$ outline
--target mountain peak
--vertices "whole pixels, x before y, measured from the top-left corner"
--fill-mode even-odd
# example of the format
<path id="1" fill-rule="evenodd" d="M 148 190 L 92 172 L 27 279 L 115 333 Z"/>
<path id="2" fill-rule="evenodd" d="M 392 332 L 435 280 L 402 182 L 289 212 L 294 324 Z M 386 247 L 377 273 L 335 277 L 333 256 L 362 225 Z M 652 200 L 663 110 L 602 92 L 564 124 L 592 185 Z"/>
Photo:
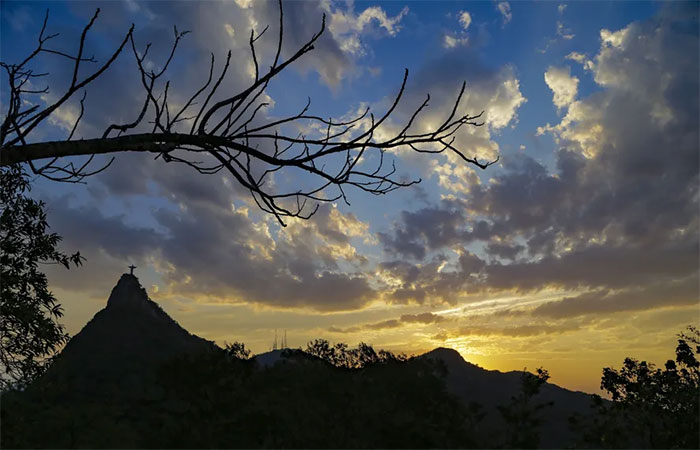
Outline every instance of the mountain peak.
<path id="1" fill-rule="evenodd" d="M 144 313 L 154 318 L 160 319 L 166 322 L 175 322 L 157 303 L 150 299 L 145 288 L 140 283 L 136 275 L 124 273 L 119 280 L 113 289 L 108 300 L 105 310 L 114 312 L 121 311 L 132 313 Z"/>
<path id="2" fill-rule="evenodd" d="M 107 303 L 107 308 L 131 305 L 137 305 L 149 301 L 148 296 L 145 290 L 141 285 L 136 275 L 124 273 L 121 277 L 116 285 L 113 289 Z"/>
<path id="3" fill-rule="evenodd" d="M 425 357 L 436 358 L 444 361 L 447 363 L 466 363 L 466 362 L 459 352 L 455 349 L 443 347 L 438 347 L 428 352 L 423 355 Z"/>
<path id="4" fill-rule="evenodd" d="M 77 391 L 97 395 L 104 386 L 111 384 L 124 387 L 119 382 L 131 383 L 129 389 L 136 385 L 144 386 L 145 380 L 154 381 L 156 367 L 166 360 L 191 353 L 217 350 L 215 344 L 190 333 L 169 316 L 157 303 L 151 300 L 135 275 L 124 273 L 112 290 L 105 308 L 97 312 L 81 331 L 70 340 L 47 373 L 47 379 L 61 378 L 63 384 Z"/>

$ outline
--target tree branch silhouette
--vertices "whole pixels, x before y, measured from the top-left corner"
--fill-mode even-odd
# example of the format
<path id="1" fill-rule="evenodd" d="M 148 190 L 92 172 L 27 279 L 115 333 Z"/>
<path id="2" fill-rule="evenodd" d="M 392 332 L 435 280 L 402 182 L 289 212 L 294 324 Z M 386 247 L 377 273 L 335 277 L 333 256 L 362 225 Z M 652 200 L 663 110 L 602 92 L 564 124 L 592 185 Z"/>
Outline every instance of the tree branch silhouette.
<path id="1" fill-rule="evenodd" d="M 57 34 L 46 34 L 48 11 L 44 19 L 36 49 L 19 64 L 1 63 L 10 83 L 8 109 L 0 129 L 0 166 L 27 162 L 34 174 L 56 181 L 79 182 L 106 169 L 115 158 L 97 168 L 92 167 L 96 155 L 131 151 L 153 153 L 164 161 L 183 164 L 204 175 L 225 171 L 250 192 L 260 209 L 275 216 L 285 226 L 284 217 L 308 218 L 316 212 L 320 203 L 341 200 L 349 204 L 345 188 L 352 186 L 377 196 L 418 183 L 420 179 L 409 180 L 399 177 L 393 159 L 390 164 L 385 152 L 402 148 L 421 153 L 452 152 L 465 162 L 484 169 L 498 161 L 481 162 L 455 146 L 455 135 L 465 125 L 480 126 L 483 112 L 473 115 L 457 115 L 465 89 L 464 82 L 447 119 L 437 128 L 421 132 L 411 129 L 429 103 L 430 96 L 416 109 L 402 128 L 388 137 L 381 127 L 395 112 L 405 92 L 408 74 L 406 69 L 399 89 L 387 111 L 379 117 L 368 109 L 350 120 L 327 119 L 310 113 L 311 98 L 298 114 L 276 119 L 260 117 L 259 112 L 270 105 L 260 100 L 273 78 L 315 48 L 315 44 L 325 31 L 325 14 L 318 30 L 289 57 L 282 56 L 284 12 L 279 0 L 279 31 L 274 59 L 266 72 L 262 71 L 255 45 L 269 27 L 257 34 L 251 29 L 249 44 L 255 80 L 241 92 L 214 102 L 230 67 L 232 55 L 229 50 L 219 75 L 215 79 L 216 57 L 211 53 L 207 80 L 178 108 L 169 103 L 170 81 L 163 79 L 181 41 L 189 33 L 174 28 L 174 43 L 160 71 L 149 70 L 145 61 L 151 47 L 150 42 L 139 52 L 132 26 L 108 59 L 100 65 L 95 58 L 83 55 L 87 35 L 100 13 L 99 8 L 83 30 L 76 54 L 69 54 L 46 47 Z M 100 137 L 74 140 L 75 132 L 84 115 L 86 88 L 109 68 L 129 46 L 134 57 L 144 92 L 143 106 L 133 122 L 109 125 Z M 26 100 L 26 96 L 46 94 L 49 88 L 33 89 L 33 83 L 49 74 L 34 72 L 28 65 L 41 53 L 56 55 L 73 65 L 71 84 L 56 101 L 43 107 Z M 62 141 L 31 142 L 30 134 L 60 107 L 81 91 L 80 112 L 67 139 Z M 281 169 L 296 170 L 312 175 L 315 182 L 311 187 L 283 189 L 274 184 L 273 175 Z M 96 64 L 96 70 L 84 77 L 79 76 L 84 64 Z M 64 159 L 75 156 L 87 157 L 80 165 Z M 311 130 L 310 134 L 298 130 Z"/>

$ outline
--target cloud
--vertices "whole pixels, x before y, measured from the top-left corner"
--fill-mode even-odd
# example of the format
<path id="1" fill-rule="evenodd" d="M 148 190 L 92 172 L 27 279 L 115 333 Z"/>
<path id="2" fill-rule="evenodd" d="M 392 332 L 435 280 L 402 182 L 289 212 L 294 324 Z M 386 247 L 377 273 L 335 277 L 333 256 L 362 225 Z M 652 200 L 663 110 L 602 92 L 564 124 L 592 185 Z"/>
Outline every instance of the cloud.
<path id="1" fill-rule="evenodd" d="M 446 48 L 454 48 L 460 46 L 467 45 L 469 41 L 468 37 L 456 37 L 446 34 L 443 40 L 443 46 Z"/>
<path id="2" fill-rule="evenodd" d="M 495 242 L 491 241 L 493 242 L 489 242 L 485 248 L 485 252 L 490 255 L 496 256 L 503 259 L 515 260 L 519 255 L 525 251 L 525 246 L 520 244 L 499 242 Z"/>
<path id="3" fill-rule="evenodd" d="M 459 14 L 459 22 L 463 29 L 467 30 L 472 22 L 472 18 L 470 13 L 467 11 L 460 11 Z"/>
<path id="4" fill-rule="evenodd" d="M 404 7 L 399 14 L 393 17 L 388 16 L 382 8 L 377 6 L 368 7 L 357 15 L 354 10 L 354 6 L 351 2 L 345 10 L 330 3 L 323 3 L 323 7 L 330 16 L 328 29 L 343 51 L 353 56 L 358 57 L 364 56 L 367 52 L 367 48 L 361 41 L 361 36 L 372 31 L 372 24 L 376 24 L 379 29 L 383 29 L 389 36 L 395 36 L 401 29 L 400 22 L 409 11 L 408 7 Z"/>
<path id="5" fill-rule="evenodd" d="M 250 8 L 253 4 L 253 0 L 234 0 L 235 2 L 240 8 L 245 9 Z"/>
<path id="6" fill-rule="evenodd" d="M 581 249 L 567 252 L 560 256 L 550 256 L 534 261 L 507 264 L 491 264 L 486 269 L 489 286 L 501 289 L 518 289 L 524 291 L 540 289 L 545 286 L 554 286 L 572 289 L 583 287 L 596 287 L 619 288 L 638 285 L 653 277 L 657 280 L 671 280 L 688 276 L 693 270 L 698 255 L 697 240 L 694 246 L 691 239 L 689 243 L 669 243 L 663 248 L 636 249 L 623 246 L 618 247 L 609 245 L 583 245 Z M 613 266 L 615 271 L 611 274 Z"/>
<path id="7" fill-rule="evenodd" d="M 61 266 L 46 266 L 46 272 L 53 286 L 73 291 L 82 291 L 101 296 L 112 288 L 119 274 L 125 271 L 128 264 L 135 262 L 140 265 L 158 246 L 164 236 L 154 228 L 127 224 L 125 214 L 105 216 L 95 206 L 71 206 L 69 197 L 51 198 L 48 204 L 48 220 L 52 231 L 63 237 L 60 247 L 63 252 L 71 254 L 77 251 L 88 261 L 80 268 L 67 271 Z"/>
<path id="8" fill-rule="evenodd" d="M 501 13 L 503 22 L 504 25 L 508 23 L 512 20 L 512 15 L 511 8 L 509 2 L 498 2 L 497 4 L 497 8 L 500 13 Z"/>
<path id="9" fill-rule="evenodd" d="M 392 254 L 409 257 L 420 260 L 424 258 L 428 251 L 467 241 L 471 236 L 479 234 L 479 229 L 464 229 L 466 217 L 461 203 L 446 199 L 438 206 L 431 206 L 414 211 L 403 211 L 392 233 L 379 232 L 377 237 L 386 250 Z"/>
<path id="10" fill-rule="evenodd" d="M 93 250 L 102 250 L 117 258 L 127 261 L 131 258 L 139 257 L 153 249 L 158 245 L 163 236 L 152 228 L 133 226 L 125 224 L 125 215 L 105 216 L 94 206 L 69 207 L 68 198 L 64 197 L 52 201 L 50 205 L 51 223 L 51 228 L 60 235 L 67 236 L 66 244 L 85 253 L 80 244 L 84 242 L 94 244 L 89 247 Z M 79 232 L 75 232 L 75 225 L 81 226 Z"/>
<path id="11" fill-rule="evenodd" d="M 156 216 L 160 224 L 169 230 L 171 238 L 162 244 L 162 259 L 174 268 L 163 275 L 171 290 L 179 295 L 207 295 L 223 301 L 243 301 L 285 308 L 307 308 L 324 311 L 359 309 L 372 299 L 373 291 L 366 276 L 351 268 L 362 263 L 343 228 L 341 214 L 329 212 L 321 213 L 313 221 L 293 224 L 273 238 L 269 222 L 252 220 L 245 212 L 230 212 L 218 205 L 204 206 L 195 205 L 186 216 L 163 211 Z"/>
<path id="12" fill-rule="evenodd" d="M 404 7 L 400 13 L 393 18 L 389 18 L 384 10 L 377 6 L 373 7 L 369 7 L 362 12 L 357 18 L 354 28 L 362 31 L 370 22 L 375 21 L 391 35 L 395 35 L 400 29 L 399 24 L 401 20 L 408 12 L 408 7 Z"/>
<path id="13" fill-rule="evenodd" d="M 570 52 L 566 57 L 566 59 L 569 59 L 577 62 L 581 64 L 584 64 L 587 59 L 586 55 L 582 53 L 576 52 Z"/>
<path id="14" fill-rule="evenodd" d="M 562 21 L 557 21 L 556 25 L 556 29 L 557 35 L 566 40 L 570 40 L 574 38 L 575 34 L 571 31 L 571 29 L 565 27 Z"/>
<path id="15" fill-rule="evenodd" d="M 561 68 L 550 66 L 547 70 L 544 75 L 545 82 L 553 93 L 553 103 L 559 109 L 564 108 L 574 102 L 577 94 L 579 79 L 571 75 L 569 67 Z"/>
<path id="16" fill-rule="evenodd" d="M 345 328 L 330 327 L 328 331 L 336 333 L 355 333 L 364 330 L 374 330 L 393 329 L 408 325 L 427 325 L 446 322 L 452 320 L 446 317 L 429 312 L 415 314 L 406 314 L 402 315 L 397 319 L 390 319 L 371 323 L 367 323 Z"/>
<path id="17" fill-rule="evenodd" d="M 444 316 L 438 315 L 428 312 L 424 313 L 416 314 L 406 314 L 401 316 L 400 321 L 407 323 L 419 323 L 423 324 L 438 323 L 447 320 Z"/>
<path id="18" fill-rule="evenodd" d="M 558 20 L 556 23 L 556 31 L 558 36 L 566 40 L 572 40 L 575 36 L 571 30 L 571 29 L 565 27 L 562 21 Z M 567 6 L 566 4 L 559 4 L 557 9 L 559 16 L 563 16 Z"/>
<path id="19" fill-rule="evenodd" d="M 283 232 L 256 211 L 247 192 L 223 174 L 207 177 L 144 155 L 124 154 L 105 172 L 91 179 L 90 193 L 101 207 L 83 211 L 83 206 L 52 201 L 54 220 L 67 240 L 90 258 L 91 267 L 100 267 L 111 282 L 129 261 L 155 268 L 163 282 L 160 296 L 179 295 L 225 302 L 246 302 L 283 308 L 301 308 L 329 311 L 360 309 L 374 298 L 374 289 L 362 269 L 367 259 L 354 248 L 359 242 L 370 241 L 367 224 L 330 206 L 322 207 L 313 222 L 293 223 Z M 251 61 L 247 40 L 251 27 L 259 32 L 268 24 L 272 27 L 259 42 L 258 55 L 261 67 L 274 55 L 278 6 L 268 2 L 252 2 L 248 4 L 212 4 L 210 9 L 188 2 L 167 7 L 156 3 L 149 6 L 161 26 L 137 24 L 136 40 L 139 48 L 146 42 L 153 41 L 154 68 L 163 62 L 157 57 L 166 55 L 173 22 L 181 29 L 192 29 L 175 56 L 170 96 L 178 103 L 204 82 L 211 50 L 216 56 L 216 72 L 222 69 L 222 56 L 231 47 L 234 61 Z M 86 118 L 78 136 L 98 136 L 108 124 L 134 120 L 143 93 L 132 64 L 121 60 L 89 92 Z M 316 44 L 315 50 L 304 57 L 302 66 L 316 71 L 330 85 L 339 83 L 355 66 L 342 49 L 341 44 L 328 30 Z M 284 4 L 284 54 L 290 54 L 319 28 L 325 4 L 304 3 Z M 390 18 L 378 8 L 369 8 L 355 15 L 349 34 L 382 32 L 391 36 L 399 32 L 401 19 L 407 11 Z M 114 41 L 128 26 L 137 5 L 107 4 L 94 32 L 107 42 Z M 237 92 L 250 83 L 250 64 L 232 64 L 219 93 Z M 85 15 L 94 12 L 94 4 L 80 3 L 75 13 Z M 60 80 L 71 75 L 58 69 L 50 71 Z M 149 227 L 126 222 L 125 210 L 138 224 L 149 223 Z M 84 282 L 69 286 L 77 291 L 87 288 Z M 315 26 L 308 26 L 312 17 L 319 18 Z"/>
<path id="20" fill-rule="evenodd" d="M 539 53 L 544 54 L 554 45 L 561 42 L 561 39 L 568 41 L 574 39 L 575 35 L 571 28 L 566 27 L 563 20 L 563 16 L 567 6 L 566 4 L 559 4 L 557 8 L 558 16 L 555 25 L 556 35 L 552 37 L 545 37 L 544 42 L 542 47 L 535 50 Z"/>
<path id="21" fill-rule="evenodd" d="M 466 164 L 441 164 L 436 160 L 430 160 L 431 169 L 437 177 L 438 185 L 446 191 L 456 193 L 468 193 L 472 186 L 480 184 L 481 182 L 477 174 L 476 169 Z"/>
<path id="22" fill-rule="evenodd" d="M 451 338 L 467 336 L 495 336 L 518 337 L 529 337 L 547 334 L 559 334 L 577 330 L 579 327 L 573 324 L 558 325 L 536 324 L 528 324 L 526 325 L 517 325 L 513 326 L 497 327 L 481 325 L 477 325 L 465 326 L 451 332 L 445 336 Z"/>
<path id="23" fill-rule="evenodd" d="M 566 55 L 566 59 L 572 60 L 582 65 L 583 65 L 584 69 L 591 71 L 595 68 L 594 62 L 589 59 L 587 55 L 579 52 L 572 52 Z"/>
<path id="24" fill-rule="evenodd" d="M 697 28 L 683 26 L 688 19 L 681 16 L 631 24 L 619 31 L 601 33 L 601 46 L 591 75 L 600 89 L 577 101 L 576 83 L 567 69 L 550 68 L 545 79 L 554 92 L 556 106 L 569 108 L 559 124 L 542 128 L 553 135 L 557 147 L 553 169 L 521 152 L 502 156 L 502 171 L 494 173 L 489 183 L 475 183 L 458 198 L 444 198 L 440 203 L 402 213 L 392 230 L 378 236 L 390 259 L 381 268 L 386 271 L 395 301 L 421 303 L 466 301 L 501 292 L 532 293 L 552 288 L 572 291 L 571 299 L 539 310 L 598 311 L 602 313 L 637 308 L 656 308 L 671 304 L 686 304 L 693 299 L 688 283 L 680 294 L 672 288 L 698 271 L 700 248 L 697 233 L 700 222 L 697 205 L 699 196 L 698 111 L 698 61 L 686 55 L 698 55 Z M 647 288 L 649 296 L 640 295 Z"/>
<path id="25" fill-rule="evenodd" d="M 443 37 L 443 47 L 449 49 L 468 45 L 470 41 L 469 37 L 466 32 L 472 22 L 472 18 L 470 13 L 466 11 L 459 11 L 457 18 L 462 30 L 456 33 L 446 33 Z"/>
<path id="26" fill-rule="evenodd" d="M 227 23 L 223 25 L 228 35 L 232 38 L 236 37 L 235 36 L 235 31 L 233 27 L 229 24 Z"/>
<path id="27" fill-rule="evenodd" d="M 573 297 L 567 297 L 557 301 L 544 303 L 533 310 L 532 315 L 545 317 L 558 318 L 574 317 L 584 315 L 630 311 L 637 311 L 662 307 L 696 305 L 698 300 L 698 276 L 696 274 L 685 279 L 648 285 L 641 288 L 633 288 L 616 291 L 603 290 L 583 294 Z"/>
<path id="28" fill-rule="evenodd" d="M 538 315 L 585 315 L 587 301 L 591 311 L 631 310 L 635 289 L 649 288 L 660 295 L 637 302 L 651 308 L 688 301 L 680 294 L 667 301 L 655 285 L 671 287 L 698 271 L 698 81 L 697 60 L 686 55 L 698 55 L 697 32 L 674 19 L 631 24 L 621 30 L 601 32 L 601 45 L 589 70 L 598 89 L 581 99 L 569 70 L 549 68 L 555 100 L 568 109 L 558 124 L 543 126 L 540 132 L 552 135 L 557 146 L 551 166 L 522 152 L 502 154 L 502 167 L 489 173 L 491 180 L 479 179 L 456 158 L 445 156 L 420 165 L 401 153 L 397 156 L 428 174 L 445 195 L 439 202 L 402 212 L 390 228 L 376 234 L 386 259 L 376 266 L 358 250 L 360 242 L 374 245 L 367 223 L 331 207 L 322 209 L 314 222 L 293 223 L 283 232 L 256 212 L 239 186 L 218 176 L 194 176 L 186 167 L 164 164 L 141 155 L 119 155 L 116 166 L 94 178 L 91 191 L 103 201 L 111 197 L 125 209 L 140 196 L 161 196 L 139 206 L 138 225 L 102 203 L 99 210 L 58 202 L 53 208 L 57 230 L 92 259 L 90 265 L 108 270 L 124 270 L 124 258 L 153 265 L 164 280 L 162 295 L 184 295 L 216 301 L 245 302 L 279 308 L 302 308 L 326 311 L 362 309 L 377 299 L 399 304 L 456 304 L 508 292 L 533 293 L 556 287 L 567 290 L 566 301 L 540 309 Z M 409 116 L 428 90 L 432 95 L 431 109 L 415 123 L 417 131 L 443 121 L 463 78 L 468 83 L 460 113 L 486 111 L 484 127 L 464 129 L 455 143 L 481 158 L 494 158 L 500 149 L 493 136 L 517 121 L 518 108 L 525 102 L 514 67 L 487 68 L 469 48 L 447 49 L 413 76 L 393 126 Z M 219 26 L 203 29 L 191 48 L 197 59 L 194 66 L 181 65 L 182 86 L 201 81 L 204 50 L 233 43 L 238 52 L 245 52 L 245 32 L 253 24 L 274 23 L 275 11 L 255 1 L 248 9 L 196 8 L 184 3 L 168 8 L 151 5 L 161 22 L 171 24 L 174 18 L 187 18 L 185 26 L 218 14 Z M 134 78 L 126 64 L 108 77 L 109 89 L 96 89 L 91 101 L 111 107 L 89 117 L 85 125 L 96 130 L 110 122 L 132 117 L 140 90 L 114 80 Z M 339 41 L 329 34 L 318 57 L 329 59 L 308 61 L 328 83 L 340 81 L 354 65 Z M 293 4 L 285 13 L 291 46 L 308 38 L 309 28 L 293 26 L 322 11 L 317 4 Z M 236 66 L 226 88 L 232 90 L 250 80 L 246 67 Z M 374 12 L 359 30 L 391 34 Z M 162 42 L 161 30 L 139 33 L 137 42 Z M 119 15 L 108 15 L 110 28 L 121 30 Z M 113 85 L 126 87 L 116 96 Z M 224 24 L 237 31 L 231 38 Z M 261 56 L 272 49 L 261 46 Z M 398 33 L 398 21 L 389 28 Z M 359 31 L 353 24 L 348 35 Z M 116 10 L 124 5 L 106 5 Z"/>
<path id="29" fill-rule="evenodd" d="M 434 59 L 429 61 L 413 76 L 409 80 L 409 85 L 390 126 L 397 128 L 408 120 L 418 106 L 425 98 L 425 93 L 430 93 L 431 99 L 429 107 L 421 113 L 411 129 L 417 132 L 427 132 L 446 119 L 447 114 L 453 107 L 462 82 L 466 82 L 467 86 L 456 114 L 460 115 L 484 113 L 480 119 L 486 125 L 481 127 L 465 126 L 455 136 L 454 146 L 482 159 L 494 160 L 498 151 L 498 145 L 492 138 L 492 134 L 517 121 L 517 110 L 526 100 L 520 89 L 520 84 L 513 67 L 508 65 L 496 68 L 487 67 L 474 50 L 468 47 L 461 47 L 448 50 Z M 413 154 L 414 161 L 421 161 L 417 166 L 425 171 L 424 157 Z M 458 157 L 450 157 L 448 163 L 462 165 Z M 403 161 L 410 162 L 411 157 L 405 157 Z M 426 177 L 433 172 L 425 172 Z M 443 69 L 450 66 L 450 70 Z"/>
<path id="30" fill-rule="evenodd" d="M 139 221 L 149 221 L 155 225 L 150 229 L 125 223 L 125 216 L 108 216 L 94 208 L 72 206 L 66 201 L 52 200 L 51 219 L 55 229 L 66 237 L 65 246 L 79 249 L 90 261 L 90 266 L 100 267 L 114 278 L 130 260 L 138 265 L 154 267 L 163 281 L 160 297 L 177 296 L 228 303 L 252 303 L 280 308 L 299 308 L 320 311 L 358 310 L 374 298 L 374 291 L 362 269 L 367 259 L 357 252 L 353 240 L 368 240 L 368 226 L 351 214 L 344 214 L 329 205 L 324 205 L 312 221 L 291 221 L 286 229 L 280 231 L 269 217 L 252 216 L 233 188 L 216 177 L 182 177 L 183 167 L 179 167 L 180 176 L 163 175 L 156 179 L 159 186 L 172 194 L 171 202 L 157 201 L 160 206 L 139 217 Z M 68 286 L 76 291 L 85 288 L 86 282 Z"/>

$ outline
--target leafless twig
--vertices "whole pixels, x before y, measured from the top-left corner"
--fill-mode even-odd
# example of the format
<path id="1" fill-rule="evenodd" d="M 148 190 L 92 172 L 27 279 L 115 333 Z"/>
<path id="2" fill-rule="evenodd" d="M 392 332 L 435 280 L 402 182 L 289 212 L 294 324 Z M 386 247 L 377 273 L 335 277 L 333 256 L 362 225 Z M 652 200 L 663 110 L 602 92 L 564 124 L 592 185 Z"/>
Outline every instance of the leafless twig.
<path id="1" fill-rule="evenodd" d="M 58 35 L 46 35 L 48 11 L 43 23 L 36 49 L 20 64 L 1 64 L 8 76 L 10 99 L 7 113 L 0 127 L 0 164 L 27 163 L 35 173 L 57 181 L 80 182 L 86 177 L 104 170 L 111 162 L 95 170 L 87 169 L 95 155 L 127 151 L 151 152 L 165 161 L 184 164 L 202 174 L 212 174 L 224 170 L 249 191 L 261 210 L 273 214 L 283 226 L 285 217 L 307 218 L 315 213 L 320 203 L 341 200 L 348 202 L 346 191 L 349 185 L 378 196 L 421 181 L 397 178 L 393 157 L 386 156 L 387 151 L 404 147 L 422 153 L 452 152 L 466 162 L 484 169 L 497 161 L 481 162 L 455 147 L 455 135 L 464 125 L 481 126 L 482 113 L 474 115 L 457 115 L 465 89 L 464 83 L 447 118 L 439 127 L 427 132 L 415 132 L 413 125 L 429 103 L 429 95 L 399 131 L 389 139 L 378 139 L 379 131 L 396 110 L 405 92 L 408 74 L 406 69 L 401 85 L 388 110 L 378 118 L 368 109 L 353 119 L 341 121 L 310 114 L 311 99 L 296 115 L 274 119 L 260 117 L 268 103 L 261 99 L 270 82 L 285 69 L 311 51 L 325 30 L 325 15 L 318 31 L 290 56 L 283 58 L 284 16 L 281 0 L 279 4 L 279 30 L 275 55 L 267 72 L 261 73 L 256 44 L 269 27 L 258 33 L 251 29 L 249 44 L 254 70 L 254 81 L 244 90 L 210 104 L 219 92 L 231 63 L 230 50 L 215 81 L 216 57 L 211 55 L 206 82 L 195 91 L 180 108 L 173 109 L 168 103 L 170 82 L 163 79 L 181 41 L 188 33 L 174 28 L 174 40 L 168 57 L 159 71 L 148 70 L 144 63 L 152 45 L 148 44 L 139 52 L 132 26 L 106 62 L 100 65 L 93 57 L 83 57 L 83 50 L 88 33 L 99 16 L 99 8 L 81 33 L 77 53 L 69 54 L 46 48 L 46 43 Z M 144 90 L 143 103 L 134 121 L 123 124 L 110 124 L 100 138 L 73 140 L 74 135 L 84 112 L 85 88 L 111 66 L 128 44 L 131 48 Z M 24 87 L 48 74 L 34 72 L 28 68 L 33 59 L 42 52 L 69 60 L 74 65 L 70 87 L 53 103 L 42 108 L 24 100 L 25 95 L 47 93 L 49 88 L 38 90 Z M 71 97 L 81 90 L 80 113 L 66 141 L 28 143 L 27 136 Z M 283 169 L 311 174 L 315 184 L 305 187 L 284 188 L 271 177 Z M 61 164 L 64 157 L 86 155 L 88 159 L 78 167 L 72 162 Z M 81 64 L 98 64 L 88 77 L 79 78 Z M 132 132 L 150 118 L 151 131 L 137 133 Z M 38 167 L 34 163 L 47 157 L 49 161 Z M 204 102 L 195 109 L 202 97 Z"/>

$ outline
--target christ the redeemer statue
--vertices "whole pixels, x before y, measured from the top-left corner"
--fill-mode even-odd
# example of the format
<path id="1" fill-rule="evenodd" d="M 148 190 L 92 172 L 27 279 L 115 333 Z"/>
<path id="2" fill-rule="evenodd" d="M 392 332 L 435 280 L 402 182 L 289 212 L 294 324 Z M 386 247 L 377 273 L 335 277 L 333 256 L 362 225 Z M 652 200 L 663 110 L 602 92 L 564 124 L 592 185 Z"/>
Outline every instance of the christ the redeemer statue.
<path id="1" fill-rule="evenodd" d="M 130 269 L 130 274 L 133 275 L 133 270 L 138 266 L 134 266 L 133 264 L 127 267 Z"/>

